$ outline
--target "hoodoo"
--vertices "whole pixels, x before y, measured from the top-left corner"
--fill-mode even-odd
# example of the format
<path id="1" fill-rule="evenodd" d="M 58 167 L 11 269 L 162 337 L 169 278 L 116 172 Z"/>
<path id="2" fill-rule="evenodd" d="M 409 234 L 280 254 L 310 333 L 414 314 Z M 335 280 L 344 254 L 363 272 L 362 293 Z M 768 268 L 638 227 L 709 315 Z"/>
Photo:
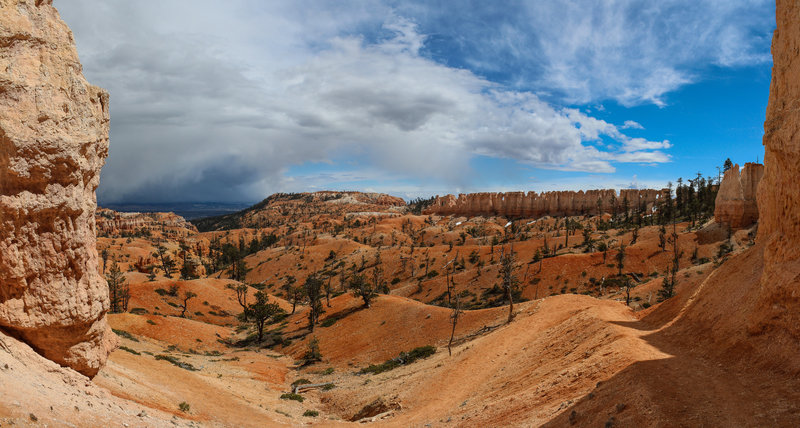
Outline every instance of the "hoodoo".
<path id="1" fill-rule="evenodd" d="M 109 114 L 109 95 L 102 89 L 88 84 L 83 76 L 72 34 L 49 0 L 0 0 L 0 70 L 4 70 L 0 83 L 0 329 L 23 340 L 45 357 L 93 377 L 104 363 L 116 340 L 105 321 L 109 303 L 106 281 L 99 274 L 95 235 L 96 190 L 108 150 Z"/>
<path id="2" fill-rule="evenodd" d="M 461 194 L 457 197 L 450 195 L 435 198 L 432 204 L 423 211 L 427 214 L 477 216 L 482 215 L 497 215 L 511 217 L 532 217 L 570 215 L 578 215 L 617 211 L 622 212 L 626 206 L 631 210 L 639 208 L 649 212 L 659 203 L 667 190 L 638 189 L 623 189 L 618 193 L 612 189 L 573 191 L 558 191 L 539 193 L 533 192 L 479 193 Z"/>
<path id="3" fill-rule="evenodd" d="M 756 163 L 746 163 L 740 172 L 738 164 L 734 166 L 725 172 L 715 202 L 715 222 L 727 225 L 735 229 L 751 225 L 758 220 L 758 207 L 756 199 L 757 188 L 764 174 L 764 166 Z"/>

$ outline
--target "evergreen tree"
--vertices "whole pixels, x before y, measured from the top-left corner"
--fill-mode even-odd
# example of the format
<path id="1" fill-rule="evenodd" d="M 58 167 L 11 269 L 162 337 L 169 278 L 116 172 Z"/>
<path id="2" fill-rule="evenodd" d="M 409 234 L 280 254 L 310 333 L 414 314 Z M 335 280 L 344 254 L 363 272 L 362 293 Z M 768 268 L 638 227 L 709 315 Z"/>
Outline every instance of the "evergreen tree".
<path id="1" fill-rule="evenodd" d="M 109 272 L 106 276 L 109 291 L 110 309 L 110 313 L 118 313 L 127 311 L 130 294 L 129 286 L 115 259 L 112 262 Z"/>

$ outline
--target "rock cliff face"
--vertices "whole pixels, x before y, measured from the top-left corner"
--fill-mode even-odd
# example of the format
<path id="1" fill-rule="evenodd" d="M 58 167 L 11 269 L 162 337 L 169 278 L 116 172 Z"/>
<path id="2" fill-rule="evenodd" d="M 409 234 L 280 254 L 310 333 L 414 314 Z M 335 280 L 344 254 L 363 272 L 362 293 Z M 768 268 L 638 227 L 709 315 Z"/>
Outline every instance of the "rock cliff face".
<path id="1" fill-rule="evenodd" d="M 109 305 L 107 284 L 98 273 L 98 257 L 95 246 L 95 191 L 108 150 L 109 96 L 103 89 L 88 84 L 83 76 L 71 32 L 48 0 L 0 0 L 0 163 L 0 328 L 26 342 L 45 357 L 92 377 L 104 363 L 117 338 L 109 330 L 105 315 Z"/>
<path id="2" fill-rule="evenodd" d="M 738 164 L 726 171 L 718 192 L 715 202 L 715 222 L 726 225 L 734 229 L 741 228 L 751 225 L 758 220 L 758 207 L 756 196 L 758 186 L 764 174 L 764 166 L 756 163 L 746 163 L 740 174 Z"/>
<path id="3" fill-rule="evenodd" d="M 764 270 L 761 281 L 761 293 L 759 300 L 764 316 L 757 319 L 751 325 L 752 332 L 763 332 L 770 330 L 791 335 L 795 343 L 800 342 L 800 267 L 800 24 L 800 3 L 795 0 L 777 0 L 776 5 L 777 28 L 774 34 L 772 47 L 773 67 L 769 101 L 767 109 L 763 142 L 765 149 L 765 166 L 764 177 L 758 189 L 759 221 L 758 242 L 764 245 Z"/>
<path id="4" fill-rule="evenodd" d="M 640 206 L 647 212 L 651 212 L 663 198 L 667 189 L 653 190 L 622 189 L 619 194 L 612 188 L 602 190 L 576 191 L 557 191 L 538 194 L 534 192 L 479 193 L 461 194 L 457 197 L 450 195 L 435 198 L 434 202 L 422 212 L 428 214 L 469 216 L 496 215 L 508 217 L 531 217 L 594 214 L 617 212 L 623 212 L 626 201 L 630 210 Z"/>

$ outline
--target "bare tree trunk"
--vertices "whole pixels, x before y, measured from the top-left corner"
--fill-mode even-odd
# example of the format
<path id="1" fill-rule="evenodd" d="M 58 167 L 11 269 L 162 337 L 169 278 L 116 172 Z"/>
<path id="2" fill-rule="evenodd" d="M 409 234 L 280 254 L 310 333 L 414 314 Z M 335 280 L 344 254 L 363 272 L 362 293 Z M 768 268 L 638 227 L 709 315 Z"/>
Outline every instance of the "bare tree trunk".
<path id="1" fill-rule="evenodd" d="M 509 306 L 508 323 L 510 323 L 513 319 L 513 299 L 510 287 L 506 289 L 507 296 L 509 300 Z"/>

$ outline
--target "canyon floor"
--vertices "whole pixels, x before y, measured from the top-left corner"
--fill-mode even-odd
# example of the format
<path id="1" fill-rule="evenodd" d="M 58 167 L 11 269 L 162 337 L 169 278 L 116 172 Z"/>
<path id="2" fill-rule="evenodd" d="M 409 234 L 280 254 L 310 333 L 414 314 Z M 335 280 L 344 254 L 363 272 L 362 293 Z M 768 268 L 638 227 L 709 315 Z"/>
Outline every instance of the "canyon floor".
<path id="1" fill-rule="evenodd" d="M 658 295 L 674 253 L 670 244 L 663 246 L 660 225 L 608 228 L 610 215 L 530 219 L 418 215 L 392 208 L 321 202 L 304 211 L 286 201 L 274 214 L 259 220 L 258 214 L 275 207 L 276 202 L 237 221 L 247 226 L 204 232 L 165 215 L 119 220 L 101 232 L 97 250 L 105 256 L 105 274 L 113 262 L 124 272 L 131 294 L 126 313 L 109 314 L 109 321 L 122 343 L 93 381 L 43 359 L 14 338 L 2 336 L 1 370 L 15 375 L 1 377 L 0 425 L 111 426 L 343 426 L 360 422 L 392 426 L 800 426 L 800 381 L 749 350 L 770 338 L 743 336 L 737 322 L 754 309 L 745 302 L 759 281 L 762 249 L 753 242 L 753 230 L 728 231 L 713 223 L 676 223 L 680 260 L 675 296 L 660 303 Z M 243 310 L 232 287 L 247 283 L 250 298 L 260 288 L 288 314 L 267 326 L 264 342 L 253 340 L 253 327 L 237 318 Z M 319 323 L 310 332 L 307 303 L 300 301 L 293 312 L 284 284 L 301 284 L 314 272 L 333 283 Z M 342 271 L 375 275 L 376 268 L 390 291 L 377 296 L 369 308 L 344 288 Z M 497 295 L 501 255 L 513 249 L 521 287 L 510 324 L 504 294 Z M 159 267 L 158 246 L 176 260 L 198 260 L 197 279 L 167 278 Z M 229 265 L 214 271 L 214 250 L 227 243 L 241 250 L 248 273 L 238 282 Z M 362 370 L 428 344 L 436 348 L 434 354 L 376 375 Z M 451 356 L 448 350 L 453 309 L 447 306 L 447 277 L 451 277 L 463 309 L 456 326 Z M 620 244 L 624 247 L 623 275 L 633 279 L 629 306 L 618 281 Z M 312 339 L 318 344 L 322 360 L 302 365 Z M 318 385 L 287 399 L 297 383 Z M 197 294 L 182 308 L 186 290 Z M 545 247 L 555 252 L 540 259 Z"/>

